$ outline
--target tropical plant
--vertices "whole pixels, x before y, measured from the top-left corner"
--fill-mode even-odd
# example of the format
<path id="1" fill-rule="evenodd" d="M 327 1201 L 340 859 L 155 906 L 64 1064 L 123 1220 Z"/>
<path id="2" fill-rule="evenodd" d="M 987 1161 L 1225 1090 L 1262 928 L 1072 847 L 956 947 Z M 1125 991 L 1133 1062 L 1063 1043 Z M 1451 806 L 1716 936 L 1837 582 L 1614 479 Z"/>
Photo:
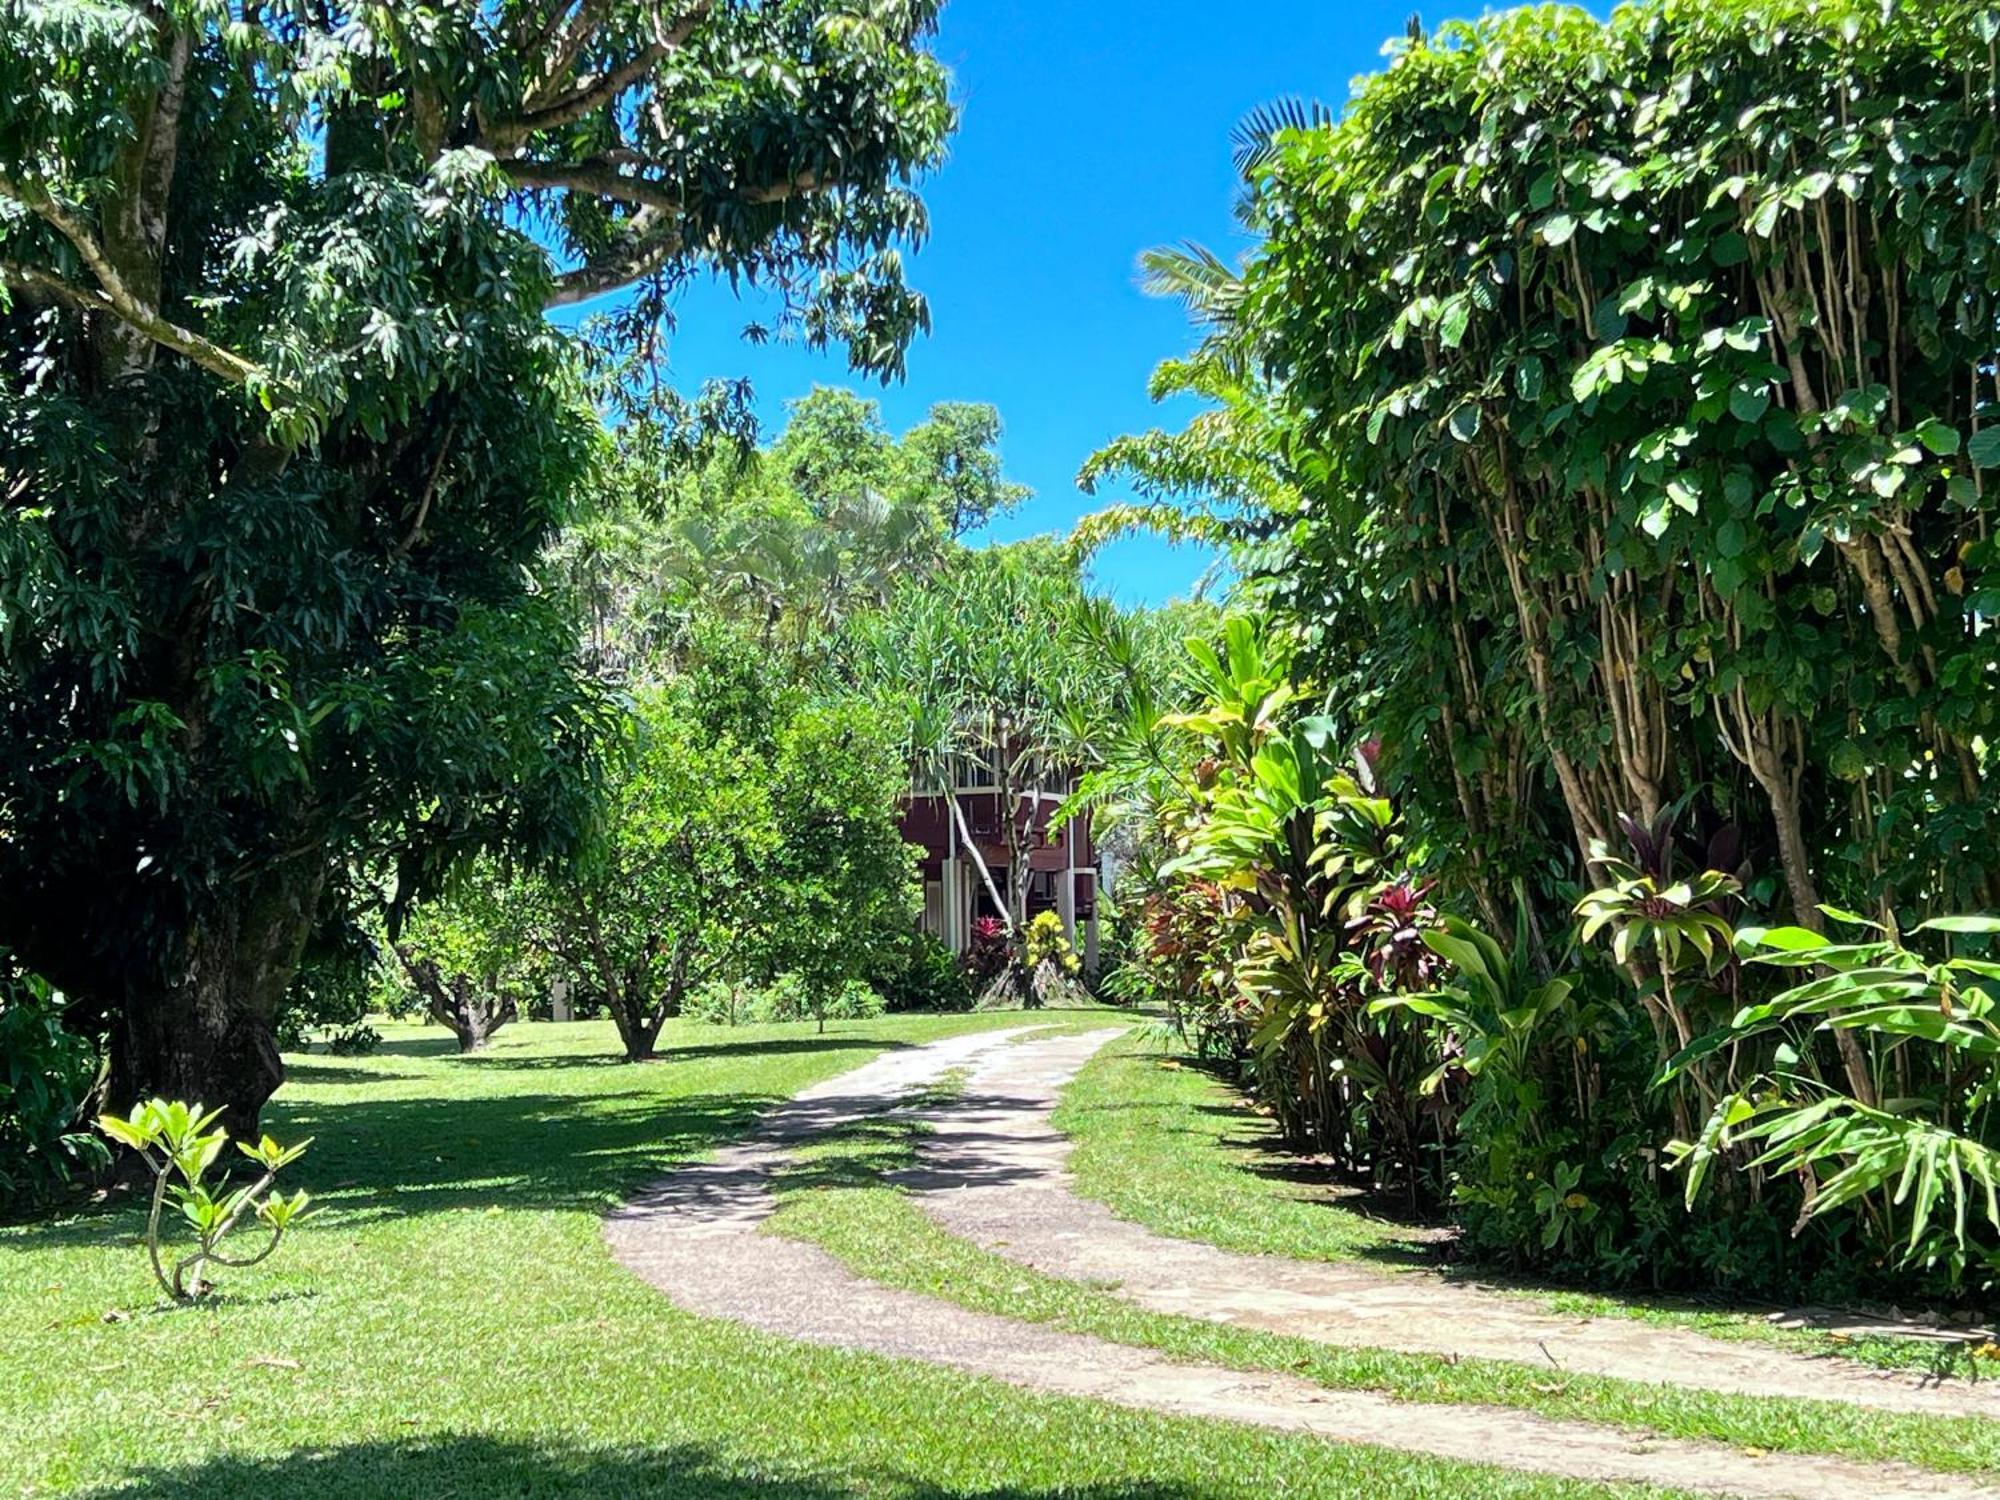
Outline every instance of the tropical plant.
<path id="1" fill-rule="evenodd" d="M 1845 943 L 1799 927 L 1744 928 L 1737 941 L 1748 964 L 1818 971 L 1818 975 L 1751 1006 L 1683 1049 L 1663 1069 L 1669 1079 L 1724 1051 L 1734 1054 L 1772 1039 L 1768 1069 L 1718 1102 L 1700 1136 L 1673 1148 L 1686 1165 L 1686 1201 L 1695 1202 L 1714 1163 L 1736 1157 L 1746 1169 L 1793 1174 L 1806 1184 L 1800 1223 L 1840 1213 L 1859 1217 L 1870 1240 L 1904 1266 L 1944 1273 L 1954 1285 L 1974 1271 L 1983 1286 L 2000 1270 L 2000 1159 L 1991 1107 L 2000 1082 L 2000 961 L 1948 952 L 1954 938 L 1985 940 L 2000 932 L 2000 918 L 1949 915 L 1921 923 L 1909 936 L 1930 935 L 1946 943 L 1946 956 L 1932 958 L 1910 948 L 1896 928 L 1828 908 L 1828 916 L 1879 932 L 1879 938 Z M 1844 1092 L 1815 1066 L 1809 1037 L 1841 1033 L 1865 1042 L 1872 1105 Z"/>
<path id="2" fill-rule="evenodd" d="M 965 963 L 941 939 L 921 930 L 911 930 L 905 944 L 893 951 L 888 968 L 879 973 L 873 985 L 884 997 L 886 1008 L 891 1012 L 920 1010 L 959 1011 L 971 1008 L 975 997 Z"/>
<path id="3" fill-rule="evenodd" d="M 1155 390 L 1205 399 L 1186 430 L 1122 439 L 1086 467 L 1093 484 L 1127 475 L 1139 496 L 1082 529 L 1085 545 L 1137 523 L 1228 542 L 1244 609 L 1293 646 L 1283 684 L 1341 745 L 1371 743 L 1433 904 L 1501 932 L 1524 909 L 1528 972 L 1577 982 L 1526 1049 L 1520 1110 L 1453 1148 L 1459 1201 L 1482 1194 L 1480 1248 L 1550 1265 L 1797 1293 L 1853 1291 L 1879 1260 L 1941 1288 L 1976 1245 L 1927 1239 L 1913 1262 L 1884 1252 L 1894 1186 L 1815 1214 L 1821 1175 L 1731 1129 L 1713 1138 L 1727 1171 L 1691 1209 L 1660 1192 L 1657 1152 L 1754 1086 L 1860 1129 L 1964 1117 L 1964 1050 L 1837 1025 L 1787 1034 L 1795 1059 L 1772 1074 L 1774 1036 L 1689 1052 L 1784 989 L 1727 942 L 1737 923 L 1817 930 L 1825 897 L 1900 926 L 1991 903 L 2000 875 L 1991 840 L 2000 602 L 1989 473 L 2000 461 L 2000 403 L 1986 380 L 2000 272 L 1985 253 L 1998 19 L 1978 0 L 1886 7 L 1860 0 L 1698 5 L 1652 0 L 1595 16 L 1577 7 L 1522 7 L 1401 39 L 1343 109 L 1275 108 L 1247 121 L 1236 152 L 1250 251 L 1237 266 L 1194 250 L 1150 259 L 1155 286 L 1184 299 L 1200 326 L 1196 350 L 1161 369 Z M 1185 952 L 1228 955 L 1243 917 L 1227 906 Z M 1326 990 L 1303 920 L 1288 919 L 1275 941 Z M 1471 1018 L 1425 1016 L 1444 1046 Z M 1611 952 L 1571 951 L 1579 919 Z M 1295 851 L 1283 850 L 1250 883 L 1277 881 Z"/>
<path id="4" fill-rule="evenodd" d="M 766 776 L 776 838 L 760 871 L 756 920 L 766 933 L 759 946 L 765 965 L 800 975 L 822 1017 L 843 1014 L 837 1008 L 856 986 L 871 993 L 867 982 L 916 925 L 921 901 L 913 847 L 905 842 L 900 827 L 902 800 L 909 783 L 893 723 L 866 699 L 846 698 L 803 705 L 778 731 Z"/>
<path id="5" fill-rule="evenodd" d="M 273 1189 L 278 1173 L 305 1153 L 311 1139 L 286 1148 L 265 1134 L 254 1147 L 240 1141 L 237 1148 L 261 1170 L 251 1185 L 230 1189 L 227 1171 L 212 1179 L 209 1175 L 229 1141 L 228 1128 L 219 1124 L 223 1112 L 178 1101 L 142 1100 L 127 1117 L 101 1115 L 97 1125 L 106 1135 L 136 1152 L 155 1179 L 144 1238 L 148 1261 L 161 1288 L 176 1301 L 197 1300 L 215 1289 L 203 1272 L 210 1265 L 239 1269 L 257 1265 L 274 1253 L 288 1231 L 307 1217 L 310 1197 L 303 1189 L 288 1196 Z M 195 1235 L 195 1248 L 186 1255 L 163 1254 L 162 1217 L 171 1199 Z M 258 1251 L 238 1258 L 219 1249 L 247 1214 L 269 1230 L 269 1237 Z"/>
<path id="6" fill-rule="evenodd" d="M 937 788 L 956 827 L 960 847 L 971 860 L 1007 934 L 1011 962 L 997 979 L 1012 1000 L 1032 1003 L 1025 956 L 1030 850 L 1047 834 L 1056 806 L 1041 794 L 1073 777 L 1086 750 L 1077 730 L 1095 719 L 1092 703 L 1114 689 L 1098 670 L 1080 621 L 1109 614 L 1086 599 L 1074 560 L 1041 542 L 959 552 L 933 579 L 915 581 L 855 634 L 855 673 L 879 692 L 909 706 L 907 751 L 919 789 Z M 970 783 L 992 800 L 1010 879 L 1003 890 L 968 821 L 961 792 Z"/>
<path id="7" fill-rule="evenodd" d="M 1031 969 L 1039 970 L 1044 964 L 1065 976 L 1074 977 L 1081 972 L 1082 963 L 1069 939 L 1059 915 L 1045 910 L 1029 921 L 1026 936 L 1026 955 Z"/>
<path id="8" fill-rule="evenodd" d="M 88 1099 L 100 1070 L 96 1049 L 63 1024 L 64 997 L 39 976 L 21 969 L 10 956 L 0 950 L 0 1208 L 33 1203 L 111 1164 L 109 1152 L 84 1119 Z"/>

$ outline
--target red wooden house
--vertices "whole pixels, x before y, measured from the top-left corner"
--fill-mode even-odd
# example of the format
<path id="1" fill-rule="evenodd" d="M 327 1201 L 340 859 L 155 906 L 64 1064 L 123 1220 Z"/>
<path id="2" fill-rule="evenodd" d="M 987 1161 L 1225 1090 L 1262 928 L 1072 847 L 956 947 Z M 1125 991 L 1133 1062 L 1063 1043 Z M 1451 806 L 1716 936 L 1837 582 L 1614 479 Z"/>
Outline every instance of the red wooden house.
<path id="1" fill-rule="evenodd" d="M 1017 794 L 1012 813 L 1026 833 L 1026 869 L 1017 873 L 1011 866 L 1003 797 L 981 769 L 967 768 L 968 782 L 952 790 L 964 819 L 954 818 L 946 793 L 914 793 L 905 802 L 902 824 L 904 838 L 922 849 L 923 929 L 962 954 L 969 945 L 974 922 L 982 917 L 1005 918 L 967 845 L 968 833 L 1002 898 L 1012 901 L 1015 880 L 1026 880 L 1028 918 L 1047 910 L 1057 913 L 1087 972 L 1096 972 L 1099 858 L 1085 817 L 1076 818 L 1051 833 L 1052 816 L 1072 789 L 1066 781 Z"/>

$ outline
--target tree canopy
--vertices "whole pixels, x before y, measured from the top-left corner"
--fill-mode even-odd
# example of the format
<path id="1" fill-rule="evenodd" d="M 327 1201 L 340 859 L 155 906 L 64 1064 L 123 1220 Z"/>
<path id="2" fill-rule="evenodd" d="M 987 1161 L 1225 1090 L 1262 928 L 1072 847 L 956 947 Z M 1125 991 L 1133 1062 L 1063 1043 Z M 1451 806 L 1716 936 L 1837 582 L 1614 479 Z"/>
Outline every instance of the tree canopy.
<path id="1" fill-rule="evenodd" d="M 399 4 L 289 8 L 3 0 L 0 20 L 0 666 L 0 936 L 111 1031 L 114 1089 L 223 1101 L 245 1131 L 280 1074 L 270 1026 L 302 951 L 343 925 L 358 898 L 355 871 L 390 861 L 406 901 L 481 847 L 551 857 L 586 833 L 603 698 L 575 669 L 571 629 L 536 573 L 543 548 L 597 485 L 610 455 L 578 343 L 543 319 L 546 308 L 630 285 L 638 294 L 603 332 L 654 356 L 666 294 L 688 276 L 712 274 L 774 288 L 788 333 L 845 348 L 858 369 L 892 373 L 927 316 L 897 256 L 925 227 L 912 181 L 938 158 L 952 122 L 942 67 L 924 50 L 935 6 L 560 0 L 439 9 Z"/>

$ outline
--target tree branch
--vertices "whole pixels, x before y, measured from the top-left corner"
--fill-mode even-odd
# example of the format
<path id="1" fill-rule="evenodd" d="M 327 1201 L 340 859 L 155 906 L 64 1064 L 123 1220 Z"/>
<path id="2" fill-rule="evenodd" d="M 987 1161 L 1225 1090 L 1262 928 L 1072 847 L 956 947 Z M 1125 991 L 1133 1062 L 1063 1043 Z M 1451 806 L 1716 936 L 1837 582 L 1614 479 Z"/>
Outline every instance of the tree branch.
<path id="1" fill-rule="evenodd" d="M 240 385 L 264 374 L 263 368 L 129 300 L 122 305 L 108 292 L 77 287 L 50 272 L 9 262 L 0 263 L 0 278 L 19 288 L 51 296 L 83 312 L 101 314 L 118 319 L 229 382 Z"/>
<path id="2" fill-rule="evenodd" d="M 0 177 L 0 194 L 22 204 L 65 236 L 100 285 L 97 294 L 73 286 L 50 273 L 9 264 L 8 276 L 57 296 L 75 306 L 109 314 L 232 383 L 243 384 L 264 373 L 261 367 L 167 319 L 131 293 L 86 227 L 44 191 Z"/>
<path id="3" fill-rule="evenodd" d="M 518 185 L 535 190 L 562 189 L 617 199 L 665 214 L 679 215 L 684 204 L 678 192 L 659 182 L 625 173 L 609 162 L 547 162 L 524 159 L 502 160 L 499 165 Z"/>
<path id="4" fill-rule="evenodd" d="M 684 248 L 685 240 L 673 223 L 683 210 L 680 199 L 661 184 L 621 174 L 611 163 L 542 163 L 517 160 L 500 165 L 523 186 L 595 193 L 641 204 L 640 211 L 627 222 L 618 242 L 577 268 L 559 274 L 546 307 L 569 306 L 622 288 L 656 272 Z M 786 179 L 741 190 L 737 197 L 750 204 L 771 204 L 823 188 L 822 181 L 815 173 L 803 172 Z"/>
<path id="5" fill-rule="evenodd" d="M 649 244 L 636 245 L 612 254 L 595 258 L 584 265 L 559 274 L 544 307 L 551 308 L 572 305 L 615 291 L 650 276 L 664 267 L 680 250 L 681 242 L 677 234 L 667 234 Z"/>
<path id="6" fill-rule="evenodd" d="M 606 0 L 585 0 L 558 39 L 536 82 L 527 87 L 520 114 L 482 125 L 481 142 L 498 156 L 517 148 L 534 133 L 570 124 L 609 104 L 652 72 L 663 60 L 682 47 L 711 9 L 712 0 L 694 0 L 671 24 L 658 27 L 655 40 L 627 62 L 574 82 L 567 92 L 555 93 L 559 81 L 565 80 L 606 20 Z"/>

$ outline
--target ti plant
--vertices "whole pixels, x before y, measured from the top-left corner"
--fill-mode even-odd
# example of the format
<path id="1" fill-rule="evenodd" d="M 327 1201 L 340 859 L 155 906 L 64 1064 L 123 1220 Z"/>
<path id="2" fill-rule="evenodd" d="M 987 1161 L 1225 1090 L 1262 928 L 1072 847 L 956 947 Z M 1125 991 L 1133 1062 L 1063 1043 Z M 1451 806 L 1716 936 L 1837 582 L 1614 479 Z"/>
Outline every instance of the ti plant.
<path id="1" fill-rule="evenodd" d="M 274 1253 L 287 1231 L 305 1217 L 309 1196 L 303 1189 L 288 1196 L 272 1190 L 278 1172 L 304 1154 L 311 1139 L 286 1148 L 265 1134 L 255 1147 L 238 1142 L 238 1149 L 263 1170 L 254 1184 L 230 1190 L 226 1171 L 211 1184 L 205 1180 L 229 1141 L 226 1128 L 213 1126 L 221 1112 L 177 1101 L 154 1099 L 139 1104 L 128 1118 L 102 1115 L 97 1124 L 107 1136 L 133 1149 L 153 1173 L 154 1183 L 145 1237 L 151 1267 L 162 1288 L 177 1301 L 194 1301 L 214 1289 L 202 1272 L 210 1264 L 239 1269 L 256 1265 Z M 171 1198 L 197 1238 L 193 1252 L 172 1259 L 162 1251 L 162 1218 Z M 248 1213 L 267 1227 L 271 1237 L 252 1255 L 237 1257 L 224 1254 L 219 1247 Z"/>

